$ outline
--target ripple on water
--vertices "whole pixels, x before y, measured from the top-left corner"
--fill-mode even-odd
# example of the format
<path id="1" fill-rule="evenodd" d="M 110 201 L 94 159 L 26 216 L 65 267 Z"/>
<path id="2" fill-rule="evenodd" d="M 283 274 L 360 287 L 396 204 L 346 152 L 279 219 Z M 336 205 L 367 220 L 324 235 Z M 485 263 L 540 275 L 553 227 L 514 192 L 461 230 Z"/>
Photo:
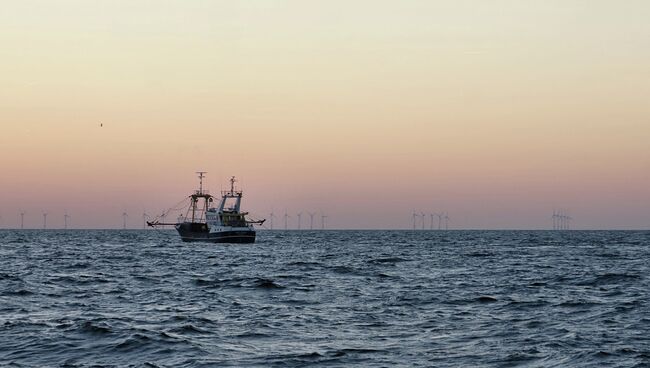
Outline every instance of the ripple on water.
<path id="1" fill-rule="evenodd" d="M 325 366 L 404 367 L 419 366 L 630 367 L 647 365 L 650 360 L 646 337 L 650 331 L 650 307 L 646 295 L 650 287 L 650 232 L 447 231 L 259 231 L 259 243 L 247 245 L 185 244 L 172 231 L 0 231 L 0 366 L 138 366 L 162 367 L 235 366 Z"/>
<path id="2" fill-rule="evenodd" d="M 78 331 L 82 333 L 93 335 L 100 335 L 111 334 L 112 330 L 109 325 L 105 322 L 88 321 L 84 321 L 78 324 Z"/>

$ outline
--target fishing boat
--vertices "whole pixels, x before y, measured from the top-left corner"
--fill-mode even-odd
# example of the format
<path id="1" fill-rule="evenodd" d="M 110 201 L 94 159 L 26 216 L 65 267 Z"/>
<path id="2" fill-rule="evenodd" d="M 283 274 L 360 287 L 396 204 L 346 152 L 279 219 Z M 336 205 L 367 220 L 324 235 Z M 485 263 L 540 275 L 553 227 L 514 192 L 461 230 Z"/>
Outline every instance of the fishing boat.
<path id="1" fill-rule="evenodd" d="M 158 219 L 146 223 L 151 227 L 163 227 L 167 225 L 173 225 L 183 241 L 188 242 L 199 241 L 219 243 L 254 243 L 256 238 L 255 224 L 262 225 L 265 220 L 250 220 L 246 218 L 250 213 L 241 211 L 241 203 L 243 194 L 242 190 L 236 190 L 235 185 L 236 180 L 234 176 L 230 178 L 230 190 L 222 191 L 220 201 L 213 207 L 216 198 L 203 189 L 203 182 L 206 172 L 197 172 L 199 179 L 199 189 L 189 196 L 189 205 L 185 215 L 178 218 L 178 222 L 168 224 Z M 159 217 L 165 218 L 166 213 Z"/>

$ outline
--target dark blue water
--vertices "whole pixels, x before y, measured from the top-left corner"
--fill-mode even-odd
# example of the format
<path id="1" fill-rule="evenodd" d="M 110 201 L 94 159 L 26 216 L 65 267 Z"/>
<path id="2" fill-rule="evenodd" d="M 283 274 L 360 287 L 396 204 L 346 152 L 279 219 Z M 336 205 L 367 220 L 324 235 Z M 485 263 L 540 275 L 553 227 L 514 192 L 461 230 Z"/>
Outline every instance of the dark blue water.
<path id="1" fill-rule="evenodd" d="M 0 366 L 143 366 L 156 367 L 267 366 L 396 367 L 650 367 L 650 232 L 368 231 L 261 232 L 255 245 L 183 244 L 172 231 L 18 231 L 0 230 Z"/>

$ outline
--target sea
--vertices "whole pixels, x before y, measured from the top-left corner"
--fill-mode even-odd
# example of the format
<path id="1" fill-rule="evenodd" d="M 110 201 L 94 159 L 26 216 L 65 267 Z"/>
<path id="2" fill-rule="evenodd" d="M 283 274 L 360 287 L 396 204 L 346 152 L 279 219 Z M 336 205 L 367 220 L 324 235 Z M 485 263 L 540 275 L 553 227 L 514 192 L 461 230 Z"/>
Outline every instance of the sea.
<path id="1" fill-rule="evenodd" d="M 0 230 L 0 367 L 650 367 L 650 231 L 300 231 L 261 230 L 256 244 L 183 243 L 173 230 Z"/>

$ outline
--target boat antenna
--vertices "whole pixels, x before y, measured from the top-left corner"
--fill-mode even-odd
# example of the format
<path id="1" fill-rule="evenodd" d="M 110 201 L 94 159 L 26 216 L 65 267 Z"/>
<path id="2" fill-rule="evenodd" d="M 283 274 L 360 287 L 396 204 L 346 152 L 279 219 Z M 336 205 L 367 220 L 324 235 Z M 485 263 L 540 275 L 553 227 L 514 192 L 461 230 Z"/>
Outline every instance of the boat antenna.
<path id="1" fill-rule="evenodd" d="M 199 175 L 200 183 L 199 194 L 202 194 L 202 182 L 204 177 L 207 172 L 201 171 L 197 172 L 195 172 Z"/>

